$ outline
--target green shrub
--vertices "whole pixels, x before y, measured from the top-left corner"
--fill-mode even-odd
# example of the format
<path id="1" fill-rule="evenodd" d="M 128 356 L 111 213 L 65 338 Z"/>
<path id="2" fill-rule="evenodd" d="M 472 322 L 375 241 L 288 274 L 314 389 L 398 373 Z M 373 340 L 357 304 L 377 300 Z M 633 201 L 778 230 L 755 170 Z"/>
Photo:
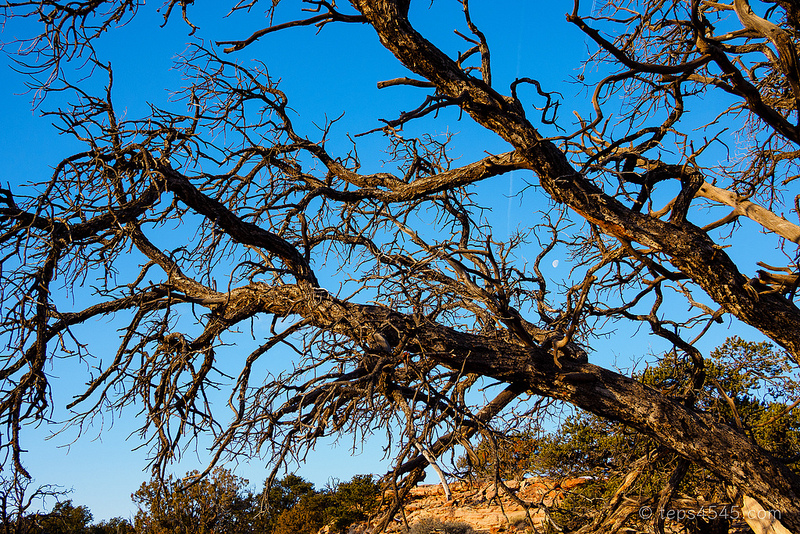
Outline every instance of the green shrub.
<path id="1" fill-rule="evenodd" d="M 373 479 L 371 475 L 356 475 L 348 482 L 340 483 L 335 486 L 331 493 L 331 505 L 326 511 L 326 522 L 331 525 L 334 532 L 342 532 L 349 526 L 366 520 L 378 510 L 380 487 Z"/>
<path id="2" fill-rule="evenodd" d="M 303 497 L 298 504 L 291 508 L 282 512 L 276 519 L 273 534 L 315 534 L 325 525 L 325 515 L 326 509 L 330 507 L 331 503 L 330 496 L 322 493 L 315 493 Z"/>
<path id="3" fill-rule="evenodd" d="M 428 517 L 420 519 L 413 524 L 410 529 L 409 534 L 473 534 L 474 530 L 468 523 L 462 522 L 444 522 L 436 518 Z"/>

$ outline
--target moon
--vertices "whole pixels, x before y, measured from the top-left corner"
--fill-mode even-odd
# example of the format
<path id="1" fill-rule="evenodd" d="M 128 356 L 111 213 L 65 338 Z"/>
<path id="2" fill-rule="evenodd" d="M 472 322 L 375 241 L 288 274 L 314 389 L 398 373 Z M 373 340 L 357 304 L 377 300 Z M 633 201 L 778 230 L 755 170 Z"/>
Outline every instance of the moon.
<path id="1" fill-rule="evenodd" d="M 559 264 L 559 260 L 555 259 L 552 263 L 553 268 L 557 268 Z"/>

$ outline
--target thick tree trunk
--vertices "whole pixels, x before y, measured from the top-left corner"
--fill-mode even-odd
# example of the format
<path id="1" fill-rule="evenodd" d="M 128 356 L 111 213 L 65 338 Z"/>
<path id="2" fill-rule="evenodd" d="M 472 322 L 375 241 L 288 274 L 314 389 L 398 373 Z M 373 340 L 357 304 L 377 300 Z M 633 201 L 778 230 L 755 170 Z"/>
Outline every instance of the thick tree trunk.
<path id="1" fill-rule="evenodd" d="M 728 312 L 758 329 L 785 348 L 796 358 L 800 360 L 800 309 L 779 294 L 758 294 L 725 253 L 702 231 L 686 221 L 666 221 L 633 211 L 607 195 L 574 169 L 563 152 L 550 142 L 545 140 L 518 109 L 482 81 L 465 74 L 457 64 L 420 35 L 399 12 L 394 0 L 370 1 L 353 2 L 377 31 L 383 45 L 411 70 L 431 81 L 444 94 L 451 96 L 478 123 L 496 133 L 515 147 L 529 162 L 528 168 L 537 173 L 542 186 L 555 201 L 565 204 L 608 234 L 626 242 L 636 242 L 668 256 L 672 264 L 701 287 Z"/>

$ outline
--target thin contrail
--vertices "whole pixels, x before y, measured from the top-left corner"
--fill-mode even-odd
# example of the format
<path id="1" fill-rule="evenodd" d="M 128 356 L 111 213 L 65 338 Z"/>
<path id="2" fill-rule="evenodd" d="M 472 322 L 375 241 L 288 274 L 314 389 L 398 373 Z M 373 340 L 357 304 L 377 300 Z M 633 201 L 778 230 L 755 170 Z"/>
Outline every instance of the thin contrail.
<path id="1" fill-rule="evenodd" d="M 511 212 L 511 204 L 513 195 L 514 181 L 514 171 L 511 171 L 509 175 L 509 186 L 507 212 L 507 238 L 510 238 L 512 221 Z M 518 40 L 517 61 L 515 78 L 519 79 L 521 67 L 522 34 L 522 28 L 520 25 L 520 31 L 518 35 Z"/>
<path id="2" fill-rule="evenodd" d="M 509 185 L 507 211 L 507 237 L 510 237 L 512 220 L 511 211 L 511 206 L 514 189 L 514 175 L 515 171 L 509 172 Z M 516 71 L 516 78 L 519 78 L 521 67 L 521 59 L 522 39 L 521 26 L 518 38 L 517 62 Z M 595 16 L 597 8 L 597 0 L 592 0 L 592 5 L 590 13 L 591 16 Z"/>

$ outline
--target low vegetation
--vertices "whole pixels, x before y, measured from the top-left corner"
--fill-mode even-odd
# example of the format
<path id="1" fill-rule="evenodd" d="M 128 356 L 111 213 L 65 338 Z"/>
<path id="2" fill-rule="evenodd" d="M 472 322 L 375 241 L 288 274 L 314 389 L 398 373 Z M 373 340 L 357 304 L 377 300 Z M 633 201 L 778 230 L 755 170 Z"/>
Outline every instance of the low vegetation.
<path id="1" fill-rule="evenodd" d="M 12 501 L 6 498 L 6 514 L 1 525 L 3 534 L 291 534 L 311 534 L 328 525 L 331 533 L 345 532 L 348 526 L 365 520 L 377 510 L 379 502 L 379 486 L 370 475 L 358 475 L 346 482 L 332 482 L 318 491 L 312 483 L 292 474 L 265 486 L 260 492 L 253 491 L 246 480 L 223 468 L 216 468 L 208 477 L 200 478 L 195 470 L 180 480 L 170 476 L 164 481 L 153 479 L 143 484 L 131 497 L 139 508 L 133 520 L 118 518 L 93 524 L 91 511 L 85 506 L 74 506 L 70 500 L 57 501 L 49 513 L 31 512 L 16 513 Z M 49 492 L 48 497 L 64 497 Z"/>

